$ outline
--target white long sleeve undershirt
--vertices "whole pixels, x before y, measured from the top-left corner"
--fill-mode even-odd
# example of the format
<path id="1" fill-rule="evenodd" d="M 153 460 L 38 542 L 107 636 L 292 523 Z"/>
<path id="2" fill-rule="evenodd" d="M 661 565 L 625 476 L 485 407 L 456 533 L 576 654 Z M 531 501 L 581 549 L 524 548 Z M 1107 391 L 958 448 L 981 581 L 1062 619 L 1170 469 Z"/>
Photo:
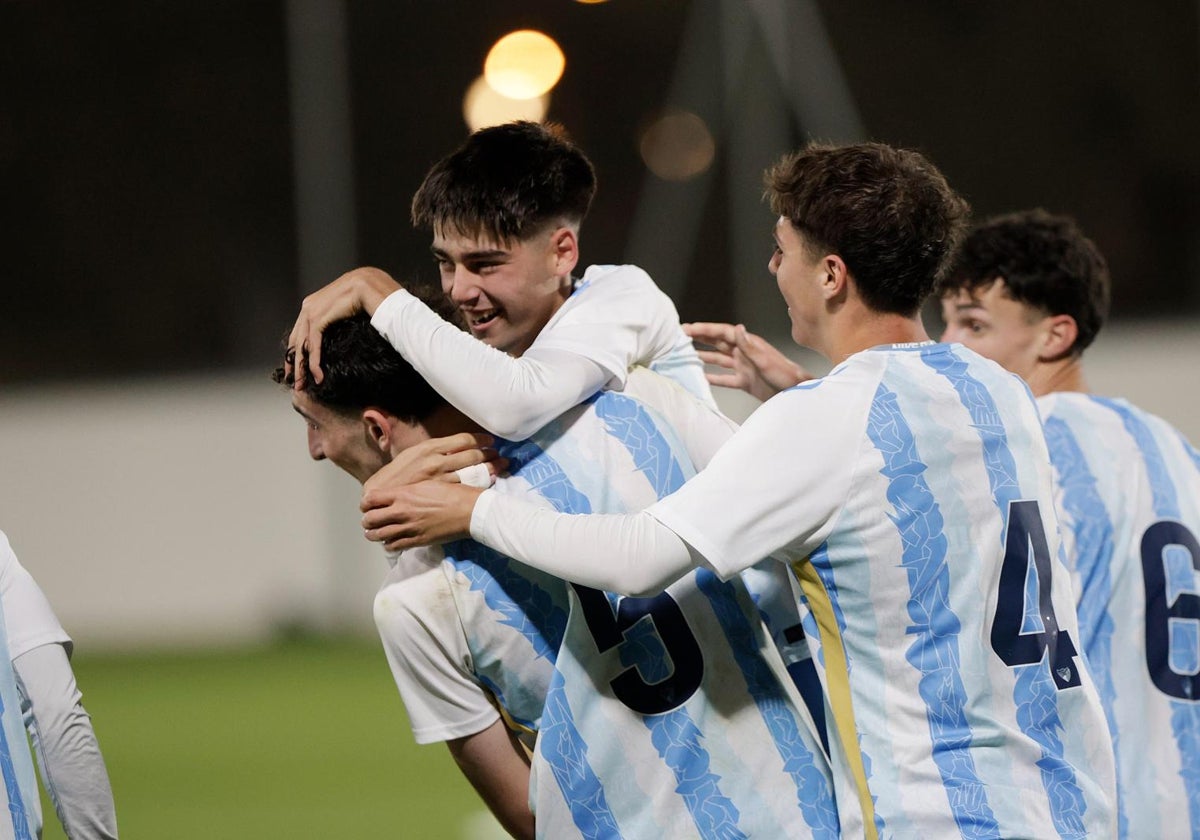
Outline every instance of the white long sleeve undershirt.
<path id="1" fill-rule="evenodd" d="M 31 738 L 45 785 L 67 837 L 73 840 L 107 840 L 118 837 L 113 795 L 105 764 L 88 714 L 84 708 L 65 649 L 62 644 L 46 644 L 34 648 L 14 658 L 13 665 L 22 699 L 26 726 Z"/>
<path id="2" fill-rule="evenodd" d="M 557 349 L 532 347 L 517 359 L 478 340 L 442 319 L 419 299 L 402 289 L 387 297 L 372 316 L 372 324 L 445 399 L 491 433 L 512 440 L 524 439 L 570 408 L 602 388 L 612 376 L 599 363 L 580 355 Z"/>
<path id="3" fill-rule="evenodd" d="M 489 489 L 478 498 L 472 513 L 470 533 L 473 538 L 502 553 L 555 576 L 590 587 L 629 596 L 644 597 L 656 594 L 692 569 L 705 564 L 702 558 L 692 552 L 687 543 L 645 511 L 627 515 L 578 515 L 561 514 Z M 496 525 L 503 522 L 503 531 Z"/>

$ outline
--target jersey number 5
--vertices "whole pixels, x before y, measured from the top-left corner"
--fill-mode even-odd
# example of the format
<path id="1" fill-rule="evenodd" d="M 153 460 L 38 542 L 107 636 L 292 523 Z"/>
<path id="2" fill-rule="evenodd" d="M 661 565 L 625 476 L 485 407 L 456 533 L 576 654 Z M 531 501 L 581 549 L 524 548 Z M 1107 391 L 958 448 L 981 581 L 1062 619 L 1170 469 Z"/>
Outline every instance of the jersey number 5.
<path id="1" fill-rule="evenodd" d="M 629 708 L 644 715 L 661 714 L 676 708 L 688 700 L 700 686 L 704 666 L 702 653 L 678 604 L 665 592 L 653 598 L 619 597 L 615 611 L 607 595 L 595 589 L 573 585 L 588 627 L 600 652 L 605 652 L 627 641 L 626 633 L 642 620 L 650 620 L 673 665 L 670 675 L 651 684 L 643 678 L 636 665 L 631 665 L 610 682 L 615 696 Z"/>
<path id="2" fill-rule="evenodd" d="M 1037 501 L 1013 501 L 1010 506 L 996 610 L 991 633 L 991 643 L 995 652 L 1010 667 L 1038 663 L 1046 656 L 1057 690 L 1080 686 L 1080 674 L 1073 660 L 1078 651 L 1068 633 L 1059 629 L 1051 597 L 1052 561 Z M 1035 568 L 1037 584 L 1036 604 L 1028 604 L 1027 581 L 1031 565 Z M 1036 608 L 1042 629 L 1026 629 L 1026 619 L 1031 606 Z"/>
<path id="3" fill-rule="evenodd" d="M 1146 599 L 1145 627 L 1147 664 L 1151 678 L 1159 690 L 1172 697 L 1191 701 L 1200 700 L 1196 692 L 1197 665 L 1191 664 L 1191 673 L 1179 673 L 1170 666 L 1173 635 L 1180 653 L 1189 652 L 1194 664 L 1200 639 L 1200 598 L 1195 591 L 1195 571 L 1200 563 L 1200 544 L 1194 534 L 1179 522 L 1164 520 L 1151 525 L 1144 533 L 1141 544 L 1141 556 Z M 1183 573 L 1191 587 L 1181 586 L 1173 602 L 1168 604 L 1167 573 L 1167 549 L 1173 546 L 1184 550 L 1191 556 Z"/>

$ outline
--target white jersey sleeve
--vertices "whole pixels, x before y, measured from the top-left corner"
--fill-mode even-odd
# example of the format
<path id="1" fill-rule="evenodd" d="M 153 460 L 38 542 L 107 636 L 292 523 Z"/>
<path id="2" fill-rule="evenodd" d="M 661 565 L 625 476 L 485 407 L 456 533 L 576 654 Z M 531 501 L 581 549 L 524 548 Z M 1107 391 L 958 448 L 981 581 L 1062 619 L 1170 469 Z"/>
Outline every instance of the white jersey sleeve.
<path id="1" fill-rule="evenodd" d="M 413 295 L 401 289 L 382 301 L 372 318 L 372 324 L 446 400 L 492 433 L 511 440 L 524 439 L 562 413 L 605 386 L 622 387 L 629 367 L 640 363 L 676 380 L 711 404 L 712 400 L 699 359 L 683 331 L 673 304 L 642 270 L 629 266 L 589 268 L 580 284 L 522 356 L 516 359 L 477 340 L 442 319 Z"/>
<path id="2" fill-rule="evenodd" d="M 409 716 L 415 740 L 423 744 L 469 736 L 485 729 L 501 717 L 489 694 L 474 678 L 468 647 L 451 588 L 440 563 L 414 569 L 413 558 L 402 557 L 389 573 L 374 602 L 374 617 L 392 674 Z"/>
<path id="3" fill-rule="evenodd" d="M 648 512 L 687 542 L 724 578 L 737 574 L 788 546 L 801 553 L 820 544 L 828 533 L 851 485 L 854 452 L 858 449 L 872 389 L 863 380 L 871 371 L 852 368 L 810 383 L 806 383 L 779 394 L 757 409 L 702 473 L 670 496 L 649 508 Z"/>
<path id="4" fill-rule="evenodd" d="M 70 655 L 72 642 L 55 615 L 46 597 L 31 575 L 20 563 L 14 553 L 6 536 L 0 531 L 0 597 L 3 601 L 3 609 L 10 653 L 14 659 L 38 646 L 49 644 L 62 644 Z"/>

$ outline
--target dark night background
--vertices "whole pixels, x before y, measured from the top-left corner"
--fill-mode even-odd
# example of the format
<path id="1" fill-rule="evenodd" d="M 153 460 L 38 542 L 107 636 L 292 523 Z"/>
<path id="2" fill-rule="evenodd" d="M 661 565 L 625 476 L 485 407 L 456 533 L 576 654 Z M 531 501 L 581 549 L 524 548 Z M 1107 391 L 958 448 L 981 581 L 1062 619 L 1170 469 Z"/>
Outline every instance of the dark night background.
<path id="1" fill-rule="evenodd" d="M 305 290 L 299 268 L 289 97 L 287 4 L 259 2 L 110 2 L 99 4 L 0 2 L 0 240 L 3 244 L 0 384 L 268 366 Z M 982 215 L 1035 205 L 1075 215 L 1110 259 L 1116 317 L 1195 315 L 1200 306 L 1200 29 L 1196 2 L 951 3 L 854 1 L 817 4 L 869 138 L 924 150 Z M 619 0 L 592 6 L 557 0 L 504 3 L 351 1 L 345 5 L 354 182 L 354 263 L 376 264 L 405 276 L 433 275 L 425 237 L 408 227 L 408 201 L 426 168 L 465 136 L 460 100 L 492 42 L 513 28 L 537 28 L 557 38 L 567 56 L 567 71 L 552 96 L 549 117 L 565 124 L 597 165 L 602 186 L 582 238 L 585 262 L 627 260 L 634 206 L 646 175 L 637 150 L 637 128 L 665 104 L 690 5 L 686 0 Z M 732 191 L 760 188 L 723 179 L 720 145 L 694 251 L 645 267 L 673 289 L 683 319 L 735 318 L 726 204 Z M 790 145 L 804 143 L 812 130 L 792 119 Z M 764 207 L 761 264 L 766 265 L 770 217 Z M 762 270 L 763 294 L 775 294 Z"/>

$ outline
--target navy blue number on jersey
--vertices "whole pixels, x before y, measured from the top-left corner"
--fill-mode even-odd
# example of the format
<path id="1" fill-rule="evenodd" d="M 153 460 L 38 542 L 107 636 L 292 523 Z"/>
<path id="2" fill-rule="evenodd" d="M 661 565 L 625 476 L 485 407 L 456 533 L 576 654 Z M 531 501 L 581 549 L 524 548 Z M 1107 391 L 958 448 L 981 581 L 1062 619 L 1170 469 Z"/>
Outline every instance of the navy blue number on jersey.
<path id="1" fill-rule="evenodd" d="M 1194 589 L 1194 571 L 1200 567 L 1200 544 L 1191 531 L 1178 522 L 1164 520 L 1151 525 L 1144 534 L 1141 543 L 1141 554 L 1146 600 L 1145 625 L 1147 665 L 1152 680 L 1160 691 L 1175 698 L 1194 701 L 1200 699 L 1197 695 L 1196 670 L 1181 675 L 1171 667 L 1172 632 L 1173 623 L 1178 633 L 1180 651 L 1178 660 L 1196 659 L 1197 627 L 1200 623 L 1200 597 L 1193 591 L 1179 591 L 1172 602 L 1168 603 L 1167 572 L 1167 548 L 1176 547 L 1190 554 L 1191 583 Z M 1189 650 L 1192 656 L 1184 656 Z"/>
<path id="2" fill-rule="evenodd" d="M 653 621 L 654 629 L 673 665 L 671 673 L 663 679 L 649 684 L 632 664 L 611 681 L 614 696 L 631 709 L 645 715 L 666 713 L 682 705 L 696 692 L 701 682 L 704 666 L 701 650 L 679 606 L 671 596 L 664 592 L 652 598 L 620 597 L 615 610 L 604 592 L 573 584 L 589 629 L 600 652 L 605 652 L 628 641 L 626 633 L 643 620 Z"/>
<path id="3" fill-rule="evenodd" d="M 991 643 L 995 652 L 1010 667 L 1038 663 L 1046 656 L 1056 686 L 1059 690 L 1080 685 L 1080 675 L 1074 661 L 1078 651 L 1068 633 L 1059 629 L 1051 597 L 1052 561 L 1037 501 L 1027 500 L 1011 502 L 1005 541 L 1005 553 L 1000 579 L 996 611 L 991 633 Z M 1037 610 L 1041 625 L 1041 630 L 1026 630 L 1027 602 L 1027 582 L 1031 561 L 1037 572 Z"/>

